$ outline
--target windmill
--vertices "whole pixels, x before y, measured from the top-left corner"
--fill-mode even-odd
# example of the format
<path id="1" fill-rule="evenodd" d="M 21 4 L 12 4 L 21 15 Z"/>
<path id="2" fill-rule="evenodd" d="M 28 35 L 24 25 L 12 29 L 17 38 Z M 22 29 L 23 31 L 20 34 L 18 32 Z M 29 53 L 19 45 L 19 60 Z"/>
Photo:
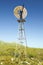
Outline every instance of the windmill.
<path id="1" fill-rule="evenodd" d="M 24 53 L 26 59 L 27 51 L 26 53 L 27 43 L 25 32 L 25 30 L 24 23 L 27 21 L 25 19 L 27 15 L 27 11 L 25 7 L 24 8 L 24 4 L 23 6 L 18 6 L 14 8 L 14 14 L 18 20 L 16 21 L 19 23 L 18 27 L 20 28 L 18 30 L 19 32 L 18 36 L 19 34 L 19 38 L 18 39 L 20 44 L 25 46 L 25 48 L 21 50 L 24 51 L 21 53 Z M 20 64 L 24 63 L 22 62 L 22 60 Z M 28 64 L 26 62 L 28 61 L 26 61 L 25 64 Z M 17 48 L 17 47 L 16 46 L 16 48 Z M 19 47 L 19 49 L 20 49 L 20 48 Z"/>

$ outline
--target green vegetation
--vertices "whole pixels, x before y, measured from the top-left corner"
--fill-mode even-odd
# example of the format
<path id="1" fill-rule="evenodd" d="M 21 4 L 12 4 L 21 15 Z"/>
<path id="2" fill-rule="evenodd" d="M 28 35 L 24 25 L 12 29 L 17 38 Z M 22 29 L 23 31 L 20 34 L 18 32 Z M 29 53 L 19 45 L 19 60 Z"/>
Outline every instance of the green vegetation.
<path id="1" fill-rule="evenodd" d="M 38 49 L 34 48 L 28 48 L 28 46 L 25 50 L 25 47 L 21 45 L 14 43 L 10 43 L 0 42 L 0 65 L 43 65 L 43 49 L 37 48 Z"/>

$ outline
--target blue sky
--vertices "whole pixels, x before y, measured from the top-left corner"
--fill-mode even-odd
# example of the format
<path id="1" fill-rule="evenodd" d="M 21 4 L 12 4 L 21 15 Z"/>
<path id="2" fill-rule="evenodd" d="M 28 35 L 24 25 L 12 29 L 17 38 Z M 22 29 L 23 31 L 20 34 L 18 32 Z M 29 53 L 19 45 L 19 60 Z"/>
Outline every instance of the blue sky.
<path id="1" fill-rule="evenodd" d="M 28 14 L 26 18 L 25 28 L 27 40 L 27 45 L 30 47 L 43 48 L 43 0 L 0 0 L 0 40 L 8 42 L 15 42 L 13 41 L 17 42 L 18 32 L 17 34 L 18 29 L 18 25 L 17 18 L 14 16 L 13 11 L 16 6 L 23 5 L 24 4 L 26 9 L 27 9 Z"/>

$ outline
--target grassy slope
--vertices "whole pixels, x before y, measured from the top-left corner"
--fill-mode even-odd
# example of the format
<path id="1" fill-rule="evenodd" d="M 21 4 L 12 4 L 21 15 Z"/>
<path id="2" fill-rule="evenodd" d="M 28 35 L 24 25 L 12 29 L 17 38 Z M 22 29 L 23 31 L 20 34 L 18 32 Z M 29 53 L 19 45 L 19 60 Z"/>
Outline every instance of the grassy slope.
<path id="1" fill-rule="evenodd" d="M 3 65 L 39 65 L 37 64 L 42 65 L 43 65 L 43 49 L 39 49 L 38 47 L 38 49 L 34 48 L 27 48 L 26 50 L 27 52 L 25 56 L 25 47 L 22 46 L 17 44 L 17 46 L 16 48 L 16 44 L 13 43 L 9 44 L 11 43 L 7 44 L 9 43 L 0 42 L 0 65 L 2 64 Z M 23 60 L 23 64 L 22 62 Z M 12 60 L 12 58 L 13 58 L 13 59 Z M 26 63 L 27 62 L 29 63 Z"/>

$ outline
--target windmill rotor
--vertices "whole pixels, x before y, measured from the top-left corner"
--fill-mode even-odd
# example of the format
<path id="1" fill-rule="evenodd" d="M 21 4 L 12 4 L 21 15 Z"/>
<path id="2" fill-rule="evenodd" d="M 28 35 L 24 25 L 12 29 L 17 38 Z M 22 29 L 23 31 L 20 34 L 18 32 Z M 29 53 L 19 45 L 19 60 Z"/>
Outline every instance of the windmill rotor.
<path id="1" fill-rule="evenodd" d="M 25 7 L 23 6 L 17 6 L 14 10 L 14 14 L 19 20 L 20 18 L 21 13 L 22 15 L 22 19 L 24 19 L 27 15 L 27 11 Z"/>

